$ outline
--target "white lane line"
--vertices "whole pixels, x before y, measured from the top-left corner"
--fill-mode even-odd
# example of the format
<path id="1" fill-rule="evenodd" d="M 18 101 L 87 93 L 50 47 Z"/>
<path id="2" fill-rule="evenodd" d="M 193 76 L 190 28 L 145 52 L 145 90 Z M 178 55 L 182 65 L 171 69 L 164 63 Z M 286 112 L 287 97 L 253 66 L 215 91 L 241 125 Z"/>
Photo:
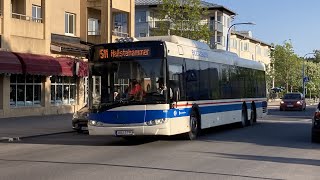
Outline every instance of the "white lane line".
<path id="1" fill-rule="evenodd" d="M 312 122 L 312 119 L 302 119 L 300 120 L 258 120 L 261 122 L 274 122 L 289 123 L 304 123 L 309 122 L 307 123 Z"/>

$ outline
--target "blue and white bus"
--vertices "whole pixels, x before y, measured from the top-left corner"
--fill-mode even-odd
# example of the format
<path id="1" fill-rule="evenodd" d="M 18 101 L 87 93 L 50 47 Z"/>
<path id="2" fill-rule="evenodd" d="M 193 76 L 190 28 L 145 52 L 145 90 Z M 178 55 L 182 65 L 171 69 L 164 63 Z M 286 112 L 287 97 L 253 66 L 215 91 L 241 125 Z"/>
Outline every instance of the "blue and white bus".
<path id="1" fill-rule="evenodd" d="M 135 42 L 115 43 L 96 45 L 90 49 L 89 58 L 89 102 L 90 112 L 88 125 L 89 135 L 113 135 L 121 137 L 152 135 L 163 135 L 168 136 L 180 134 L 184 134 L 187 139 L 195 139 L 202 129 L 233 123 L 239 123 L 242 127 L 254 124 L 258 118 L 262 118 L 267 112 L 265 72 L 265 68 L 263 64 L 255 61 L 243 59 L 232 53 L 210 49 L 207 44 L 175 36 L 154 37 L 142 38 Z"/>

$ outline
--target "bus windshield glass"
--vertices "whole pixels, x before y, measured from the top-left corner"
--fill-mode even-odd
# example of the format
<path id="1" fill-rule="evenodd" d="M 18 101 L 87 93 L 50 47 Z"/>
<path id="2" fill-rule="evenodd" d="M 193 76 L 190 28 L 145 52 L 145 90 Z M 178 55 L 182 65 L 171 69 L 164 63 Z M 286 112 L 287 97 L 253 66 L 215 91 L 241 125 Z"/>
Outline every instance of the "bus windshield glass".
<path id="1" fill-rule="evenodd" d="M 95 107 L 110 107 L 134 104 L 150 104 L 166 103 L 166 88 L 163 65 L 164 61 L 159 59 L 143 60 L 129 59 L 131 60 L 122 60 L 106 62 L 95 63 L 91 65 L 92 89 L 92 105 Z"/>

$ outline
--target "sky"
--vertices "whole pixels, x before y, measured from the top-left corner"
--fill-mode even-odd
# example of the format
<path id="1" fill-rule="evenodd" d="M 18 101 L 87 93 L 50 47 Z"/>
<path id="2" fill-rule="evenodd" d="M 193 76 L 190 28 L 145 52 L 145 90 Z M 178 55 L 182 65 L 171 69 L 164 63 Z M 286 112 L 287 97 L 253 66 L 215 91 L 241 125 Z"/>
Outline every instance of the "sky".
<path id="1" fill-rule="evenodd" d="M 257 25 L 240 25 L 236 26 L 236 30 L 248 30 L 252 31 L 253 37 L 267 43 L 273 43 L 277 45 L 283 45 L 285 41 L 292 43 L 295 53 L 301 56 L 311 52 L 316 49 L 320 49 L 320 0 L 306 0 L 302 1 L 290 0 L 205 0 L 205 1 L 221 5 L 231 10 L 237 14 L 233 23 L 246 22 L 253 22 Z"/>

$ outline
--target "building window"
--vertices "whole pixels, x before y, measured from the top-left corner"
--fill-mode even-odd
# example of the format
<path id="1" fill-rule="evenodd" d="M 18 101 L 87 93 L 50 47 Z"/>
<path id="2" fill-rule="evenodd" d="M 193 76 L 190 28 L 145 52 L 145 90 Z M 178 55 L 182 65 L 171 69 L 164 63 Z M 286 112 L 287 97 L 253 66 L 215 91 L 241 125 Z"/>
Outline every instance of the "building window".
<path id="1" fill-rule="evenodd" d="M 147 20 L 146 15 L 146 11 L 137 11 L 136 14 L 136 20 L 134 21 L 139 22 L 146 22 L 146 18 Z"/>
<path id="2" fill-rule="evenodd" d="M 264 51 L 264 55 L 265 57 L 269 57 L 270 56 L 270 52 L 269 49 L 265 49 Z"/>
<path id="3" fill-rule="evenodd" d="M 76 103 L 75 99 L 76 95 L 76 78 L 72 77 L 52 76 L 51 79 L 51 104 L 53 105 L 70 104 L 72 105 Z"/>
<path id="4" fill-rule="evenodd" d="M 10 78 L 10 106 L 12 107 L 27 106 L 40 106 L 41 104 L 41 82 L 42 77 L 41 76 L 31 75 L 11 75 Z"/>
<path id="5" fill-rule="evenodd" d="M 146 33 L 139 33 L 139 37 L 146 37 Z"/>
<path id="6" fill-rule="evenodd" d="M 257 46 L 257 54 L 260 55 L 261 55 L 261 47 L 259 45 L 255 45 Z"/>
<path id="7" fill-rule="evenodd" d="M 247 42 L 241 42 L 241 46 L 240 44 L 241 48 L 241 51 L 249 51 L 249 43 Z"/>
<path id="8" fill-rule="evenodd" d="M 65 34 L 70 35 L 75 35 L 75 14 L 69 13 L 66 12 L 65 15 Z"/>
<path id="9" fill-rule="evenodd" d="M 128 14 L 126 13 L 115 13 L 114 16 L 114 26 L 113 35 L 121 37 L 127 37 L 128 35 L 128 23 L 127 18 L 128 20 Z"/>
<path id="10" fill-rule="evenodd" d="M 217 36 L 217 40 L 216 43 L 223 45 L 224 45 L 224 37 L 222 36 Z"/>
<path id="11" fill-rule="evenodd" d="M 88 35 L 100 35 L 99 28 L 99 24 L 98 19 L 90 18 L 88 20 Z"/>
<path id="12" fill-rule="evenodd" d="M 231 47 L 235 49 L 239 48 L 238 47 L 237 44 L 237 40 L 235 39 L 231 39 Z"/>
<path id="13" fill-rule="evenodd" d="M 32 5 L 32 19 L 34 22 L 38 22 L 41 23 L 42 21 L 42 19 L 41 6 Z"/>

